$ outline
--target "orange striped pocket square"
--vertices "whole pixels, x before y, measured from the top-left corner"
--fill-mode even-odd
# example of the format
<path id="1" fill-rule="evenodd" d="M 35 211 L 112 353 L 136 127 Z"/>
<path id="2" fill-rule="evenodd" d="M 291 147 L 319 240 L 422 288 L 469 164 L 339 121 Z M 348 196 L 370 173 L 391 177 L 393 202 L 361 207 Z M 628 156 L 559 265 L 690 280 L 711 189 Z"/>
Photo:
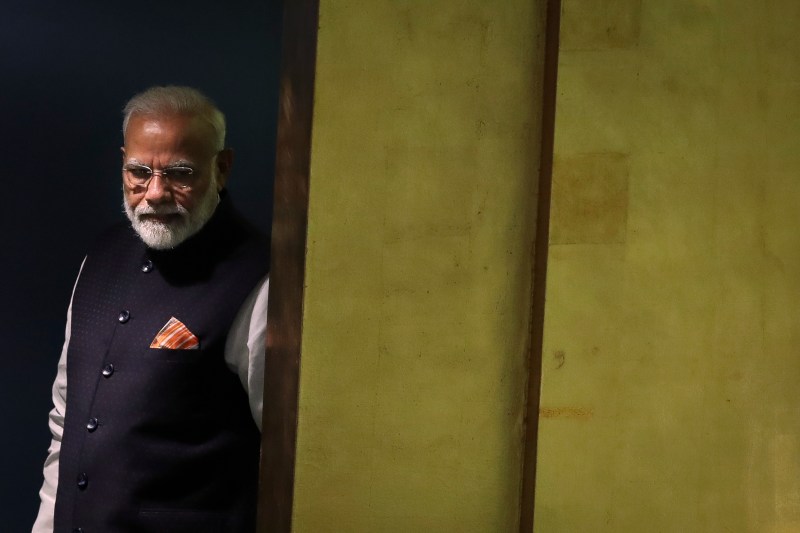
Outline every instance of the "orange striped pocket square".
<path id="1" fill-rule="evenodd" d="M 151 343 L 150 348 L 163 349 L 184 349 L 188 350 L 195 349 L 199 349 L 199 340 L 183 323 L 174 317 L 171 317 L 169 321 L 163 326 Z"/>

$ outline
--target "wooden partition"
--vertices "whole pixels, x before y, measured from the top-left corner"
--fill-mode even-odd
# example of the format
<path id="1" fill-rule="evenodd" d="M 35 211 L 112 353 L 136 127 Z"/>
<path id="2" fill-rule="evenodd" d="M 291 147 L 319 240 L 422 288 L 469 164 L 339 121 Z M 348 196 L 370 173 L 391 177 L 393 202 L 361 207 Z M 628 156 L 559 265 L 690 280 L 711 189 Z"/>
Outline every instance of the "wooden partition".
<path id="1" fill-rule="evenodd" d="M 294 0 L 284 4 L 282 59 L 281 70 L 274 203 L 271 249 L 270 292 L 268 315 L 268 337 L 265 364 L 264 399 L 262 417 L 262 449 L 257 530 L 261 533 L 286 533 L 291 531 L 296 451 L 299 370 L 302 340 L 309 182 L 311 153 L 318 4 L 317 0 Z"/>

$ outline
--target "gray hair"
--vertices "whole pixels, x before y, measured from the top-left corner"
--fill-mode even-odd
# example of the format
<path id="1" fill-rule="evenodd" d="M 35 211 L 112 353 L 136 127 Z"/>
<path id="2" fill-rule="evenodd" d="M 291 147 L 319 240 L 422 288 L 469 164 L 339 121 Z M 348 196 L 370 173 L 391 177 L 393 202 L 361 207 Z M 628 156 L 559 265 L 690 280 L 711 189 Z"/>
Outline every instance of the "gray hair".
<path id="1" fill-rule="evenodd" d="M 154 86 L 136 95 L 129 100 L 123 109 L 124 118 L 122 128 L 123 135 L 125 135 L 130 118 L 134 115 L 154 116 L 177 115 L 197 116 L 207 121 L 213 128 L 215 135 L 215 147 L 218 151 L 224 149 L 225 145 L 226 126 L 224 115 L 210 99 L 194 88 L 182 86 Z"/>

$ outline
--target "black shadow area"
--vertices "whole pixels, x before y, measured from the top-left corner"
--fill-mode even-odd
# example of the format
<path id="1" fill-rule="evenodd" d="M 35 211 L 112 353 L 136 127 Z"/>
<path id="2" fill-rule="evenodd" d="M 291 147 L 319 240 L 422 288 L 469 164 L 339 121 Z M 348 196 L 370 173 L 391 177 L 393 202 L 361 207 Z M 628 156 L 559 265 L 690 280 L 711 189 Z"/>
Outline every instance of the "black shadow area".
<path id="1" fill-rule="evenodd" d="M 41 469 L 49 442 L 47 423 L 51 386 L 63 340 L 65 315 L 74 279 L 88 244 L 103 228 L 122 217 L 120 172 L 121 108 L 131 95 L 151 85 L 182 84 L 198 87 L 216 101 L 228 118 L 228 144 L 235 149 L 236 159 L 229 187 L 235 205 L 266 232 L 271 220 L 275 148 L 281 8 L 279 0 L 249 1 L 136 2 L 132 3 L 38 0 L 4 1 L 0 21 L 0 118 L 0 163 L 4 191 L 0 222 L 3 230 L 0 381 L 0 422 L 5 431 L 0 442 L 0 495 L 3 531 L 29 532 L 37 511 Z"/>

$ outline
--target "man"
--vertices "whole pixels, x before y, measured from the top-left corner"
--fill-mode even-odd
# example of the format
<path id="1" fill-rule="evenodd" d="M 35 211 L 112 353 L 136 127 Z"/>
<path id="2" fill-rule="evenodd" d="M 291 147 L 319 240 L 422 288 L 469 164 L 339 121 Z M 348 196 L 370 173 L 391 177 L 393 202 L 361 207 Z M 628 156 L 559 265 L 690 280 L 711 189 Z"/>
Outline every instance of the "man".
<path id="1" fill-rule="evenodd" d="M 117 225 L 102 235 L 83 261 L 68 313 L 65 342 L 54 387 L 50 426 L 53 438 L 45 466 L 40 511 L 32 531 L 104 533 L 125 532 L 252 532 L 254 528 L 260 436 L 266 320 L 268 243 L 235 212 L 224 189 L 232 164 L 232 151 L 225 148 L 225 118 L 210 100 L 194 89 L 183 87 L 153 87 L 132 98 L 124 108 L 122 162 L 123 203 L 129 222 Z"/>

